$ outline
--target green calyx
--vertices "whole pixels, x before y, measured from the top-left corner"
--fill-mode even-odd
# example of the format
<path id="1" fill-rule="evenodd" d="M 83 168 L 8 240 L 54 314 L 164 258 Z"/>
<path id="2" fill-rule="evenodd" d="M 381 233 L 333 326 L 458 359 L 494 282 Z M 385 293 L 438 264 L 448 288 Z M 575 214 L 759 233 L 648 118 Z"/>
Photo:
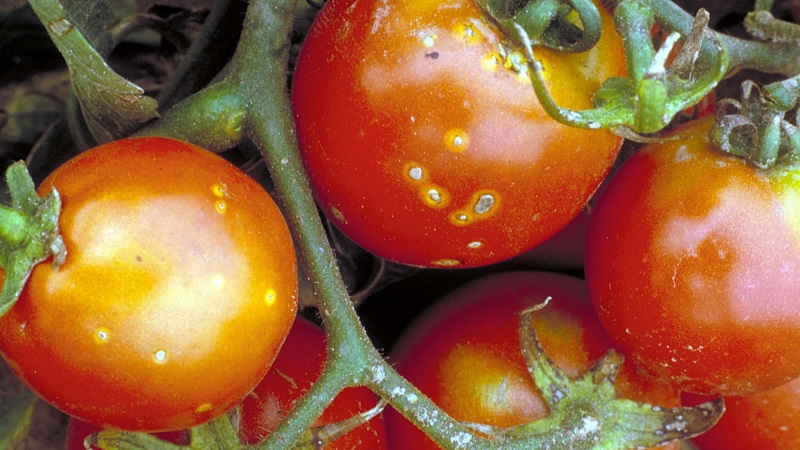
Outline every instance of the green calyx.
<path id="1" fill-rule="evenodd" d="M 731 155 L 742 158 L 754 167 L 765 169 L 777 166 L 796 166 L 800 161 L 800 134 L 798 130 L 799 117 L 794 117 L 794 124 L 786 118 L 786 113 L 795 107 L 800 90 L 800 75 L 788 79 L 770 84 L 761 88 L 752 81 L 743 82 L 741 100 L 724 99 L 719 102 L 716 120 L 710 132 L 711 142 L 720 150 Z"/>
<path id="2" fill-rule="evenodd" d="M 592 0 L 532 0 L 527 2 L 516 0 L 476 0 L 482 9 L 496 22 L 510 40 L 521 44 L 516 27 L 522 27 L 535 44 L 566 52 L 575 53 L 589 50 L 596 44 L 600 36 L 602 25 L 600 15 Z"/>
<path id="3" fill-rule="evenodd" d="M 659 446 L 673 441 L 691 438 L 708 430 L 718 421 L 724 411 L 724 405 L 721 398 L 709 401 L 694 407 L 676 407 L 670 408 L 641 403 L 616 397 L 614 386 L 616 375 L 623 362 L 623 357 L 612 349 L 582 376 L 576 379 L 571 379 L 559 369 L 547 355 L 538 340 L 531 319 L 536 310 L 546 307 L 546 301 L 538 306 L 522 313 L 520 320 L 520 334 L 522 351 L 532 376 L 550 410 L 549 415 L 537 421 L 509 428 L 501 429 L 479 424 L 468 424 L 471 429 L 497 439 L 515 441 L 536 438 L 538 443 L 544 438 L 552 448 L 593 449 L 641 448 Z M 554 428 L 560 432 L 553 433 Z"/>
<path id="4" fill-rule="evenodd" d="M 740 100 L 726 99 L 720 101 L 716 121 L 710 132 L 711 141 L 719 149 L 734 156 L 740 157 L 757 168 L 766 169 L 778 166 L 796 166 L 800 161 L 800 134 L 797 129 L 800 124 L 800 113 L 796 113 L 793 120 L 787 119 L 787 113 L 795 109 L 800 95 L 800 74 L 760 87 L 750 80 L 741 84 L 742 92 Z M 756 6 L 756 10 L 748 14 L 744 22 L 747 30 L 754 38 L 763 41 L 781 44 L 794 45 L 800 41 L 800 25 L 775 19 L 768 10 L 772 2 L 759 1 Z"/>
<path id="5" fill-rule="evenodd" d="M 0 315 L 5 314 L 16 302 L 34 266 L 52 256 L 54 268 L 60 267 L 66 257 L 66 250 L 59 231 L 58 220 L 61 208 L 61 201 L 57 191 L 53 190 L 45 197 L 39 197 L 24 163 L 18 162 L 8 168 L 6 176 L 11 198 L 11 205 L 0 205 L 0 264 L 5 272 L 3 286 L 0 292 Z"/>
<path id="6" fill-rule="evenodd" d="M 585 110 L 573 110 L 559 106 L 549 92 L 542 71 L 542 65 L 535 57 L 532 43 L 524 29 L 518 26 L 517 31 L 522 40 L 532 74 L 531 81 L 537 97 L 544 108 L 555 120 L 570 126 L 589 129 L 611 129 L 629 139 L 635 139 L 642 134 L 656 133 L 669 125 L 675 115 L 700 101 L 714 89 L 727 72 L 729 65 L 728 55 L 725 47 L 707 27 L 709 15 L 702 9 L 696 16 L 691 31 L 684 37 L 674 31 L 665 38 L 657 52 L 651 41 L 650 32 L 654 22 L 653 13 L 648 6 L 631 0 L 620 5 L 615 14 L 618 31 L 623 35 L 628 71 L 627 78 L 610 78 L 598 89 L 593 98 L 594 108 Z M 713 45 L 712 59 L 698 58 L 707 38 Z M 680 40 L 682 44 L 680 52 L 670 61 L 670 54 Z"/>

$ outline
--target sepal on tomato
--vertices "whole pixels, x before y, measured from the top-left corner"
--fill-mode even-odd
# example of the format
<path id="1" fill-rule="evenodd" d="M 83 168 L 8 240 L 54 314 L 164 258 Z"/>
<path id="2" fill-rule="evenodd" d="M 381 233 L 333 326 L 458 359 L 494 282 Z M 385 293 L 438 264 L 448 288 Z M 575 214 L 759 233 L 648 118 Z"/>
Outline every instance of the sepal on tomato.
<path id="1" fill-rule="evenodd" d="M 716 121 L 710 132 L 711 142 L 720 150 L 733 156 L 742 158 L 754 167 L 767 169 L 777 165 L 795 165 L 800 157 L 800 136 L 797 132 L 797 127 L 800 116 L 795 117 L 795 124 L 791 123 L 785 116 L 788 111 L 794 108 L 800 95 L 800 76 L 759 87 L 755 82 L 748 80 L 741 84 L 741 101 L 727 98 L 720 101 Z"/>
<path id="2" fill-rule="evenodd" d="M 245 448 L 240 443 L 235 427 L 230 416 L 225 414 L 220 417 L 207 423 L 191 428 L 189 445 L 180 445 L 165 441 L 151 434 L 139 432 L 133 432 L 107 429 L 87 437 L 84 442 L 87 448 L 98 448 L 106 450 L 183 450 L 230 449 Z"/>
<path id="3" fill-rule="evenodd" d="M 713 90 L 728 71 L 729 61 L 727 49 L 708 28 L 709 14 L 704 9 L 698 12 L 691 30 L 685 38 L 680 51 L 674 59 L 669 60 L 673 49 L 680 37 L 677 33 L 671 33 L 656 52 L 649 33 L 653 23 L 653 13 L 645 6 L 632 2 L 620 4 L 615 16 L 618 29 L 624 38 L 628 70 L 628 78 L 610 78 L 598 89 L 593 98 L 594 108 L 577 110 L 559 106 L 547 88 L 542 64 L 535 58 L 532 41 L 523 27 L 516 25 L 516 29 L 525 52 L 532 75 L 531 82 L 538 99 L 549 115 L 559 122 L 574 127 L 590 129 L 612 129 L 628 139 L 636 139 L 637 135 L 655 133 L 669 125 L 673 118 L 682 111 L 700 102 Z M 708 58 L 701 51 L 707 38 L 713 46 L 714 50 Z"/>
<path id="4" fill-rule="evenodd" d="M 570 0 L 568 5 L 555 0 L 539 1 L 531 1 L 520 8 L 518 1 L 500 0 L 477 0 L 478 5 L 497 22 L 508 38 L 520 44 L 518 33 L 514 30 L 518 26 L 522 27 L 536 44 L 566 52 L 575 53 L 587 51 L 597 44 L 602 30 L 602 21 L 596 5 L 590 0 Z M 573 23 L 576 19 L 580 22 L 580 27 Z"/>
<path id="5" fill-rule="evenodd" d="M 537 337 L 531 316 L 537 310 L 546 307 L 549 297 L 544 303 L 522 312 L 519 329 L 523 355 L 535 382 L 551 411 L 546 417 L 523 425 L 502 429 L 498 429 L 484 425 L 468 424 L 470 428 L 494 438 L 518 440 L 536 436 L 537 442 L 547 438 L 549 444 L 557 448 L 588 449 L 644 448 L 661 445 L 674 441 L 694 437 L 710 429 L 719 419 L 724 411 L 724 404 L 721 397 L 693 407 L 666 408 L 616 397 L 614 385 L 616 376 L 624 360 L 623 356 L 612 349 L 582 376 L 571 380 L 546 354 Z"/>
<path id="6" fill-rule="evenodd" d="M 37 193 L 32 179 L 23 162 L 17 162 L 7 169 L 6 176 L 12 204 L 0 206 L 0 265 L 5 271 L 2 290 L 0 294 L 0 315 L 5 314 L 16 302 L 34 266 L 52 256 L 54 268 L 58 268 L 66 259 L 66 249 L 59 231 L 59 217 L 61 209 L 61 200 L 55 188 L 45 197 L 40 197 Z"/>

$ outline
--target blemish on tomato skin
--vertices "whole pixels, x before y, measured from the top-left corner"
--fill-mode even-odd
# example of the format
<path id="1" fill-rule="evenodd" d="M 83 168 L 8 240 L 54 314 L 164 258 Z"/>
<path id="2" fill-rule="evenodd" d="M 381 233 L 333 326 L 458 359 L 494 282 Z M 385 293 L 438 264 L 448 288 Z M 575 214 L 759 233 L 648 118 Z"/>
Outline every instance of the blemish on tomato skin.
<path id="1" fill-rule="evenodd" d="M 157 364 L 163 364 L 167 362 L 168 356 L 166 350 L 161 349 L 157 349 L 153 354 L 153 361 Z"/>
<path id="2" fill-rule="evenodd" d="M 425 47 L 429 48 L 433 46 L 438 38 L 438 36 L 436 35 L 428 35 L 423 38 L 422 42 Z"/>
<path id="3" fill-rule="evenodd" d="M 446 149 L 452 152 L 460 153 L 465 151 L 469 148 L 470 138 L 465 130 L 458 128 L 454 128 L 445 132 L 443 140 L 444 140 L 444 145 Z"/>
<path id="4" fill-rule="evenodd" d="M 419 195 L 425 205 L 435 209 L 442 209 L 447 207 L 450 203 L 451 197 L 448 191 L 439 186 L 431 184 L 425 184 L 419 188 Z"/>
<path id="5" fill-rule="evenodd" d="M 104 327 L 100 327 L 94 332 L 93 338 L 96 343 L 100 345 L 107 344 L 110 337 L 110 331 Z"/>
<path id="6" fill-rule="evenodd" d="M 347 220 L 343 213 L 337 208 L 331 205 L 330 209 L 331 213 L 336 220 L 343 224 L 347 224 Z"/>
<path id="7" fill-rule="evenodd" d="M 215 205 L 215 210 L 220 214 L 225 214 L 227 211 L 227 205 L 225 201 L 219 200 L 221 201 L 216 202 Z"/>
<path id="8" fill-rule="evenodd" d="M 431 264 L 435 266 L 442 267 L 453 267 L 457 266 L 461 264 L 461 261 L 453 259 L 439 259 L 441 260 L 432 261 Z"/>
<path id="9" fill-rule="evenodd" d="M 228 192 L 227 187 L 225 183 L 219 182 L 221 183 L 214 184 L 211 188 L 212 193 L 215 197 L 220 198 L 224 198 L 228 196 Z"/>
<path id="10" fill-rule="evenodd" d="M 418 163 L 414 162 L 410 162 L 405 165 L 402 172 L 404 177 L 410 183 L 416 183 L 427 179 L 427 171 Z"/>
<path id="11" fill-rule="evenodd" d="M 476 213 L 481 215 L 486 214 L 490 212 L 494 206 L 495 202 L 495 197 L 491 194 L 487 193 L 485 194 L 481 194 L 478 199 L 473 208 Z"/>
<path id="12" fill-rule="evenodd" d="M 481 241 L 477 240 L 475 241 L 473 241 L 467 244 L 467 248 L 472 249 L 476 249 L 480 248 L 485 244 Z"/>
<path id="13" fill-rule="evenodd" d="M 451 222 L 455 225 L 460 226 L 465 226 L 471 222 L 472 216 L 464 211 L 457 211 L 450 215 Z"/>
<path id="14" fill-rule="evenodd" d="M 197 413 L 205 413 L 211 411 L 213 407 L 211 403 L 204 403 L 200 405 L 195 409 L 196 414 Z"/>
<path id="15" fill-rule="evenodd" d="M 275 304 L 277 296 L 275 291 L 271 289 L 270 289 L 266 292 L 265 297 L 265 301 L 266 305 L 271 307 Z"/>

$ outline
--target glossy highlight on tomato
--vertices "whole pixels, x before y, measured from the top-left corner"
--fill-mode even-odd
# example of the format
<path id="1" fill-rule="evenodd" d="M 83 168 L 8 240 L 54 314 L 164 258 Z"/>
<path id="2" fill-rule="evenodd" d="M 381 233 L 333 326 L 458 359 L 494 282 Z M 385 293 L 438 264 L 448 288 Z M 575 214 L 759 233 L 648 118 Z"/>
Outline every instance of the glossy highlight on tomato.
<path id="1" fill-rule="evenodd" d="M 408 0 L 329 0 L 319 15 L 304 43 L 293 78 L 292 101 L 302 155 L 318 202 L 329 219 L 359 245 L 386 259 L 417 266 L 456 268 L 478 266 L 509 259 L 545 241 L 576 217 L 608 171 L 618 152 L 622 139 L 607 131 L 577 129 L 559 124 L 544 112 L 532 89 L 524 52 L 509 41 L 473 1 L 424 2 Z M 566 54 L 537 48 L 553 96 L 564 106 L 581 109 L 591 107 L 591 96 L 605 79 L 625 73 L 622 44 L 609 14 L 602 7 L 603 32 L 598 45 L 586 53 Z"/>
<path id="2" fill-rule="evenodd" d="M 45 193 L 56 187 L 64 204 L 59 222 L 68 253 L 63 265 L 55 269 L 48 261 L 36 266 L 18 302 L 0 321 L 0 350 L 14 372 L 45 400 L 67 413 L 95 426 L 140 431 L 161 431 L 187 428 L 216 418 L 241 400 L 263 378 L 293 323 L 297 302 L 297 269 L 291 237 L 280 210 L 262 187 L 238 168 L 209 151 L 187 143 L 163 138 L 139 138 L 117 141 L 94 148 L 65 163 L 45 179 L 38 192 Z"/>
<path id="3" fill-rule="evenodd" d="M 257 444 L 273 431 L 298 399 L 308 391 L 322 372 L 325 361 L 325 335 L 323 330 L 302 317 L 298 317 L 272 367 L 265 377 L 243 401 L 240 406 L 240 423 L 239 436 L 244 444 Z M 342 421 L 369 410 L 378 404 L 379 397 L 366 387 L 344 389 L 333 401 L 312 427 L 318 427 Z M 383 416 L 379 415 L 326 445 L 326 450 L 384 450 L 388 448 L 386 429 Z"/>
<path id="4" fill-rule="evenodd" d="M 520 271 L 491 275 L 466 284 L 445 296 L 406 330 L 390 352 L 391 361 L 396 362 L 396 369 L 456 420 L 506 428 L 531 422 L 548 414 L 548 410 L 528 370 L 520 348 L 519 318 L 521 311 L 540 304 L 546 297 L 553 297 L 546 306 L 532 316 L 538 338 L 550 358 L 570 377 L 575 378 L 585 373 L 613 345 L 594 314 L 583 279 L 554 273 Z M 616 389 L 618 396 L 661 406 L 680 406 L 679 392 L 673 386 L 638 372 L 632 364 L 625 362 L 617 378 Z M 439 448 L 423 433 L 389 406 L 385 412 L 392 449 L 433 450 Z M 659 448 L 678 449 L 677 442 Z"/>
<path id="5" fill-rule="evenodd" d="M 683 137 L 646 146 L 630 158 L 616 174 L 593 211 L 587 238 L 586 275 L 589 291 L 601 322 L 626 355 L 654 375 L 671 381 L 685 391 L 711 395 L 743 395 L 771 389 L 800 375 L 800 248 L 800 167 L 780 165 L 768 170 L 752 168 L 744 160 L 726 155 L 714 149 L 707 138 L 711 119 L 691 122 L 675 131 Z"/>

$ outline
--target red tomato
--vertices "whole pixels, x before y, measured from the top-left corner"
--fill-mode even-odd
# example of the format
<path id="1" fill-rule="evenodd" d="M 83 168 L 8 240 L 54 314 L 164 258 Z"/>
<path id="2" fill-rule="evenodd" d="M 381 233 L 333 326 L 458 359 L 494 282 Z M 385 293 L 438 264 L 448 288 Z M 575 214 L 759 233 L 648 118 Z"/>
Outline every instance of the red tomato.
<path id="1" fill-rule="evenodd" d="M 771 389 L 800 375 L 800 248 L 800 172 L 795 168 L 754 169 L 742 160 L 714 151 L 707 137 L 711 119 L 689 123 L 677 132 L 689 137 L 647 146 L 631 157 L 614 177 L 593 211 L 587 238 L 586 275 L 590 294 L 602 323 L 626 354 L 652 374 L 672 381 L 684 391 L 713 395 L 739 395 Z"/>
<path id="2" fill-rule="evenodd" d="M 702 450 L 784 450 L 800 448 L 800 377 L 788 383 L 768 391 L 751 395 L 725 398 L 725 412 L 719 422 L 712 429 L 692 440 Z"/>
<path id="3" fill-rule="evenodd" d="M 102 430 L 102 429 L 73 418 L 70 418 L 66 431 L 65 450 L 85 450 L 84 441 L 85 438 Z M 188 430 L 180 430 L 155 434 L 158 438 L 168 442 L 180 445 L 188 445 L 190 441 L 190 434 Z M 98 447 L 90 446 L 90 450 L 99 450 Z"/>
<path id="4" fill-rule="evenodd" d="M 357 243 L 381 257 L 406 264 L 430 267 L 471 267 L 505 260 L 528 250 L 558 232 L 577 215 L 609 169 L 618 152 L 622 140 L 608 131 L 584 130 L 561 125 L 546 114 L 532 91 L 524 52 L 509 42 L 473 0 L 453 0 L 446 3 L 405 0 L 331 0 L 325 5 L 304 42 L 293 79 L 292 100 L 301 150 L 319 205 L 332 222 Z M 559 104 L 574 108 L 591 108 L 591 96 L 605 79 L 625 73 L 624 52 L 610 15 L 602 7 L 603 31 L 599 44 L 586 53 L 566 54 L 537 48 L 536 52 L 549 76 L 549 87 Z"/>
<path id="5" fill-rule="evenodd" d="M 68 253 L 64 264 L 56 270 L 48 262 L 36 266 L 18 302 L 0 321 L 0 350 L 12 369 L 38 394 L 64 412 L 97 426 L 140 431 L 158 431 L 186 428 L 215 418 L 236 404 L 263 378 L 291 327 L 296 311 L 297 272 L 293 247 L 287 225 L 275 203 L 257 183 L 227 161 L 199 147 L 167 138 L 145 138 L 116 141 L 79 155 L 53 172 L 39 189 L 42 194 L 55 187 L 64 201 L 60 225 Z"/>
<path id="6" fill-rule="evenodd" d="M 518 324 L 521 311 L 539 303 L 548 296 L 553 297 L 548 305 L 533 315 L 535 329 L 545 351 L 568 376 L 576 377 L 586 372 L 611 346 L 611 342 L 594 315 L 583 280 L 569 276 L 540 272 L 511 272 L 491 276 L 468 284 L 448 295 L 405 332 L 391 352 L 397 370 L 455 419 L 501 427 L 508 427 L 533 421 L 547 414 L 547 408 L 529 373 L 520 349 Z M 636 372 L 631 364 L 625 363 L 617 379 L 617 393 L 624 397 L 664 406 L 677 406 L 681 403 L 678 392 L 674 387 Z M 393 409 L 387 409 L 386 415 L 391 447 L 399 449 L 437 449 L 436 445 Z M 670 444 L 667 448 L 677 448 L 677 444 Z"/>
<path id="7" fill-rule="evenodd" d="M 244 443 L 254 444 L 259 442 L 273 431 L 298 399 L 309 390 L 321 373 L 324 365 L 326 352 L 324 331 L 302 318 L 297 318 L 272 368 L 263 380 L 241 404 L 241 422 L 239 434 Z M 377 405 L 379 401 L 378 397 L 366 387 L 345 389 L 323 413 L 313 426 L 320 426 L 344 420 L 366 411 Z M 382 414 L 325 446 L 325 449 L 336 450 L 357 449 L 362 450 L 387 449 L 386 430 Z"/>

